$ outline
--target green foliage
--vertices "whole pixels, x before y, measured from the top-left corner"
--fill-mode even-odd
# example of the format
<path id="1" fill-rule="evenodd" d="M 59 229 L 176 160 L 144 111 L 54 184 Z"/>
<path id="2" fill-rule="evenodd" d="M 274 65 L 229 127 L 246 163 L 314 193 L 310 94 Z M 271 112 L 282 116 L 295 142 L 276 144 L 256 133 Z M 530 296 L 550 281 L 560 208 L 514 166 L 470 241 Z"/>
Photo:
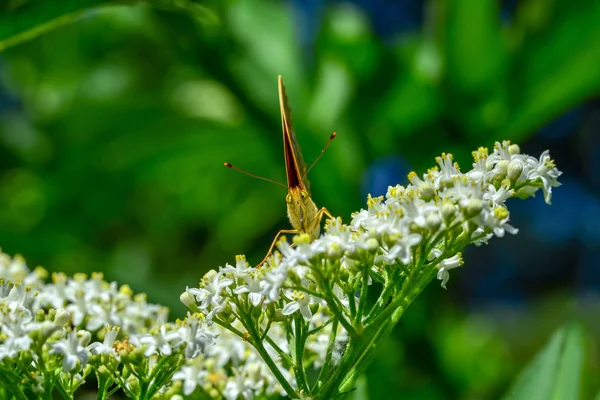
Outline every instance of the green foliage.
<path id="1" fill-rule="evenodd" d="M 544 399 L 580 399 L 580 384 L 582 377 L 582 369 L 584 362 L 584 351 L 586 346 L 582 329 L 577 325 L 573 324 L 557 331 L 546 345 L 522 373 L 505 398 L 512 400 L 525 399 L 529 400 Z"/>

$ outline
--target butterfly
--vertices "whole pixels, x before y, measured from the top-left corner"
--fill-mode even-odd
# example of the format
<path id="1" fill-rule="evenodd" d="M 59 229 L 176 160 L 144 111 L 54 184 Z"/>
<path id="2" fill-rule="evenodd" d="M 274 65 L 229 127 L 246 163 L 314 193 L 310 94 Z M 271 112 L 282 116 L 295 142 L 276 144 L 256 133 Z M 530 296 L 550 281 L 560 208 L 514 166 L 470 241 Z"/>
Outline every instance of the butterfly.
<path id="1" fill-rule="evenodd" d="M 308 169 L 304 160 L 293 128 L 288 100 L 282 76 L 278 75 L 278 87 L 283 136 L 283 144 L 286 172 L 288 194 L 286 196 L 287 213 L 292 229 L 280 230 L 275 237 L 265 257 L 257 267 L 263 264 L 271 254 L 280 236 L 285 233 L 307 233 L 313 240 L 319 237 L 321 221 L 324 215 L 334 219 L 330 212 L 324 207 L 318 208 L 312 199 L 310 193 L 310 185 L 306 175 L 320 158 L 336 135 L 334 131 L 321 153 Z M 255 177 L 257 176 L 225 163 L 226 166 Z M 261 177 L 257 178 L 266 179 Z"/>

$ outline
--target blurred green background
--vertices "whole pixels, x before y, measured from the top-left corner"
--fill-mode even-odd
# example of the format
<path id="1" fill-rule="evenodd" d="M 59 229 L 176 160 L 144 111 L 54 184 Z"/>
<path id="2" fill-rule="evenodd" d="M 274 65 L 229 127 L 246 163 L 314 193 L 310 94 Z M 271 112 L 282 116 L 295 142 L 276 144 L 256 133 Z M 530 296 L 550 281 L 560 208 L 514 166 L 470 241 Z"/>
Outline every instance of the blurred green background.
<path id="1" fill-rule="evenodd" d="M 276 79 L 284 75 L 295 127 L 307 163 L 316 158 L 333 130 L 339 135 L 309 176 L 314 200 L 348 222 L 351 213 L 363 206 L 367 193 L 382 194 L 387 186 L 405 182 L 408 171 L 424 172 L 440 152 L 452 152 L 465 171 L 471 167 L 470 151 L 508 138 L 536 157 L 548 147 L 565 173 L 566 187 L 557 188 L 553 207 L 544 206 L 541 198 L 515 205 L 512 223 L 522 230 L 516 238 L 493 239 L 488 247 L 468 250 L 464 267 L 452 274 L 447 292 L 434 283 L 409 311 L 369 372 L 367 386 L 372 398 L 495 399 L 556 327 L 572 317 L 584 320 L 591 336 L 597 335 L 600 281 L 596 259 L 600 244 L 600 219 L 598 161 L 600 58 L 600 4 L 596 1 L 372 1 L 268 1 L 264 0 L 107 2 L 98 0 L 6 0 L 0 4 L 0 247 L 9 254 L 23 253 L 31 267 L 41 264 L 51 271 L 105 273 L 106 278 L 148 293 L 150 300 L 170 306 L 174 317 L 186 313 L 178 298 L 186 286 L 194 286 L 207 270 L 234 261 L 235 254 L 245 254 L 253 264 L 261 259 L 277 231 L 288 227 L 282 188 L 223 168 L 224 160 L 269 179 L 285 181 Z M 597 373 L 597 348 L 590 345 L 588 363 Z M 598 382 L 583 383 L 587 398 Z M 579 176 L 570 186 L 569 173 Z"/>

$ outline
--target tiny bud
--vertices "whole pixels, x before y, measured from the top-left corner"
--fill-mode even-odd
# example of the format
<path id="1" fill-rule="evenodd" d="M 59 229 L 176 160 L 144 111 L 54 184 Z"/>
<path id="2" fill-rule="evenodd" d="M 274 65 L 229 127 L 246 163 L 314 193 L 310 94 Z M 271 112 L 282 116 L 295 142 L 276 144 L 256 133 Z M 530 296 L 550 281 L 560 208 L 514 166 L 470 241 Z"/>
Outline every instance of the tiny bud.
<path id="1" fill-rule="evenodd" d="M 481 200 L 477 199 L 472 199 L 463 210 L 463 213 L 466 219 L 470 218 L 480 214 L 480 213 L 483 208 L 483 203 Z"/>
<path id="2" fill-rule="evenodd" d="M 194 312 L 198 312 L 199 310 L 195 301 L 195 299 L 193 295 L 186 291 L 187 292 L 183 292 L 180 296 L 180 300 L 190 311 Z"/>
<path id="3" fill-rule="evenodd" d="M 104 365 L 99 365 L 97 369 L 97 373 L 100 375 L 105 377 L 106 378 L 110 378 L 111 376 L 111 374 L 108 368 Z"/>
<path id="4" fill-rule="evenodd" d="M 368 238 L 365 243 L 365 247 L 368 251 L 373 252 L 377 251 L 379 248 L 379 242 L 374 238 Z"/>
<path id="5" fill-rule="evenodd" d="M 60 309 L 56 311 L 56 314 L 53 321 L 56 326 L 60 326 L 63 327 L 67 325 L 70 322 L 71 318 L 71 314 L 67 311 L 64 309 Z"/>
<path id="6" fill-rule="evenodd" d="M 430 182 L 424 182 L 419 185 L 419 190 L 421 199 L 425 201 L 430 201 L 434 199 L 435 195 L 435 190 L 433 186 Z"/>
<path id="7" fill-rule="evenodd" d="M 38 309 L 40 310 L 36 310 L 35 315 L 35 320 L 38 322 L 44 321 L 46 315 L 44 310 L 42 309 Z"/>
<path id="8" fill-rule="evenodd" d="M 521 175 L 523 171 L 523 165 L 518 161 L 514 160 L 509 163 L 507 174 L 507 178 L 511 181 L 514 182 L 518 180 L 518 179 Z"/>
<path id="9" fill-rule="evenodd" d="M 425 222 L 425 226 L 432 232 L 437 232 L 441 225 L 442 221 L 439 215 L 435 213 L 430 213 L 426 218 Z"/>
<path id="10" fill-rule="evenodd" d="M 203 276 L 202 280 L 205 281 L 210 281 L 214 279 L 218 272 L 216 270 L 212 269 L 211 269 Z"/>
<path id="11" fill-rule="evenodd" d="M 499 174 L 502 178 L 506 177 L 508 168 L 509 162 L 508 160 L 500 160 L 496 165 L 498 172 L 498 176 Z"/>
<path id="12" fill-rule="evenodd" d="M 510 144 L 508 148 L 509 154 L 513 155 L 520 154 L 520 147 L 516 144 Z"/>
<path id="13" fill-rule="evenodd" d="M 275 311 L 273 320 L 277 322 L 281 322 L 286 320 L 287 318 L 287 316 L 283 315 L 282 311 L 283 310 L 279 308 L 275 310 Z"/>
<path id="14" fill-rule="evenodd" d="M 440 210 L 443 221 L 447 224 L 449 224 L 455 218 L 456 214 L 456 207 L 453 203 L 449 202 L 444 202 L 442 205 L 441 210 Z"/>
<path id="15" fill-rule="evenodd" d="M 90 332 L 86 330 L 81 330 L 77 332 L 77 335 L 79 339 L 80 344 L 85 347 L 86 346 L 90 343 L 91 339 L 92 336 Z"/>
<path id="16" fill-rule="evenodd" d="M 130 286 L 126 284 L 123 284 L 119 289 L 119 293 L 129 296 L 133 296 L 134 293 Z"/>
<path id="17" fill-rule="evenodd" d="M 134 393 L 139 393 L 139 380 L 132 375 L 127 381 L 126 383 L 128 388 Z"/>
<path id="18" fill-rule="evenodd" d="M 48 278 L 49 274 L 47 270 L 40 266 L 39 266 L 34 269 L 35 276 L 36 274 L 40 279 L 45 280 Z"/>
<path id="19" fill-rule="evenodd" d="M 253 307 L 251 311 L 251 315 L 254 319 L 258 320 L 262 313 L 262 309 L 259 305 L 258 307 Z"/>

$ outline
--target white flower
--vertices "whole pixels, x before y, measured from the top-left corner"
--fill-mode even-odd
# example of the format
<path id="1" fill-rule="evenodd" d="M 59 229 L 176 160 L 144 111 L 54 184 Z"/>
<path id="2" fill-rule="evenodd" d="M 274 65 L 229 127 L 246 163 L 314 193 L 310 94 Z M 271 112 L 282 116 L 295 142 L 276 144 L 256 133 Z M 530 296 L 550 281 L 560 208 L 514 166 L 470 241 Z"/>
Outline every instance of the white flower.
<path id="1" fill-rule="evenodd" d="M 282 315 L 290 315 L 296 312 L 296 311 L 300 311 L 306 321 L 310 321 L 312 317 L 312 312 L 310 308 L 310 304 L 314 304 L 316 302 L 311 295 L 295 290 L 290 295 L 292 300 L 286 304 L 282 310 Z"/>
<path id="2" fill-rule="evenodd" d="M 531 169 L 528 174 L 527 178 L 532 181 L 540 179 L 542 183 L 542 188 L 544 193 L 545 203 L 550 204 L 552 192 L 552 187 L 557 187 L 561 185 L 557 180 L 562 173 L 556 167 L 554 160 L 551 160 L 548 149 L 541 154 L 539 161 L 532 157 L 526 158 Z"/>
<path id="3" fill-rule="evenodd" d="M 115 351 L 113 346 L 119 331 L 119 327 L 114 326 L 105 328 L 105 334 L 104 339 L 102 343 L 98 342 L 91 343 L 87 348 L 93 355 L 102 354 L 111 355 L 117 359 L 119 358 Z"/>
<path id="4" fill-rule="evenodd" d="M 266 282 L 264 280 L 264 275 L 260 269 L 253 269 L 246 274 L 243 278 L 246 284 L 240 285 L 235 289 L 234 289 L 233 293 L 237 294 L 248 293 L 248 298 L 253 306 L 258 306 L 265 297 L 263 293 L 264 287 L 266 286 Z"/>
<path id="5" fill-rule="evenodd" d="M 155 354 L 166 355 L 172 354 L 172 343 L 176 343 L 179 342 L 180 336 L 180 332 L 176 330 L 167 331 L 166 325 L 161 325 L 157 333 L 142 335 L 139 339 L 140 344 L 147 346 L 145 350 L 144 355 L 148 357 Z"/>
<path id="6" fill-rule="evenodd" d="M 438 268 L 437 279 L 442 281 L 441 286 L 446 290 L 446 284 L 449 278 L 448 270 L 461 266 L 463 263 L 461 253 L 457 253 L 457 254 L 451 257 L 445 259 L 439 262 L 436 266 Z M 438 249 L 434 249 L 433 254 L 437 250 L 440 254 L 442 253 Z"/>
<path id="7" fill-rule="evenodd" d="M 494 185 L 490 184 L 487 188 L 487 192 L 483 193 L 483 199 L 490 201 L 493 206 L 500 206 L 504 204 L 507 199 L 511 197 L 514 193 L 514 189 L 509 189 L 509 186 L 506 184 L 501 185 L 497 191 Z"/>
<path id="8" fill-rule="evenodd" d="M 33 318 L 32 307 L 37 293 L 33 291 L 31 287 L 26 287 L 21 284 L 15 284 L 11 289 L 7 297 L 2 300 L 7 305 L 10 310 L 15 311 L 22 312 L 24 320 L 28 321 Z"/>
<path id="9" fill-rule="evenodd" d="M 183 391 L 184 395 L 188 396 L 193 393 L 197 386 L 203 384 L 208 374 L 206 366 L 199 360 L 194 360 L 189 364 L 184 366 L 178 371 L 174 373 L 172 379 L 176 381 L 183 381 Z"/>
<path id="10" fill-rule="evenodd" d="M 509 219 L 509 212 L 503 207 L 495 207 L 494 209 L 488 212 L 483 213 L 483 223 L 488 227 L 492 228 L 493 233 L 498 237 L 503 237 L 506 231 L 510 234 L 517 234 L 519 230 L 507 223 Z"/>
<path id="11" fill-rule="evenodd" d="M 235 279 L 244 278 L 248 272 L 252 270 L 251 266 L 248 263 L 245 256 L 241 255 L 236 257 L 236 266 L 234 267 L 228 264 L 224 267 L 220 269 L 220 273 L 231 273 Z"/>
<path id="12" fill-rule="evenodd" d="M 191 294 L 195 296 L 197 301 L 201 303 L 199 306 L 201 310 L 208 310 L 210 305 L 218 307 L 224 306 L 223 305 L 222 291 L 233 283 L 232 279 L 225 277 L 222 273 L 212 270 L 207 273 L 202 279 L 201 286 L 200 288 L 191 288 L 185 289 Z"/>
<path id="13" fill-rule="evenodd" d="M 181 327 L 178 329 L 179 335 L 179 341 L 185 343 L 186 347 L 184 353 L 185 357 L 189 359 L 197 356 L 201 352 L 205 351 L 206 346 L 213 344 L 216 335 L 206 330 L 203 325 L 202 321 L 200 321 L 196 315 L 191 315 L 183 322 Z"/>
<path id="14" fill-rule="evenodd" d="M 223 392 L 224 397 L 228 400 L 236 400 L 240 396 L 245 399 L 250 399 L 255 398 L 254 391 L 258 389 L 262 386 L 260 382 L 253 382 L 245 377 L 244 371 L 238 368 L 233 368 L 233 376 L 230 380 L 229 378 L 228 381 Z"/>
<path id="15" fill-rule="evenodd" d="M 50 350 L 50 354 L 63 354 L 63 360 L 62 367 L 64 372 L 70 372 L 77 366 L 78 362 L 82 367 L 86 365 L 90 356 L 90 352 L 80 343 L 77 332 L 73 331 L 67 335 L 67 339 L 62 339 L 52 344 L 52 349 Z"/>
<path id="16" fill-rule="evenodd" d="M 0 345 L 0 360 L 1 360 L 7 357 L 14 357 L 21 352 L 29 350 L 32 343 L 32 340 L 28 334 L 30 325 L 26 321 L 22 312 L 12 312 L 3 315 L 0 326 L 2 334 L 6 336 Z"/>

